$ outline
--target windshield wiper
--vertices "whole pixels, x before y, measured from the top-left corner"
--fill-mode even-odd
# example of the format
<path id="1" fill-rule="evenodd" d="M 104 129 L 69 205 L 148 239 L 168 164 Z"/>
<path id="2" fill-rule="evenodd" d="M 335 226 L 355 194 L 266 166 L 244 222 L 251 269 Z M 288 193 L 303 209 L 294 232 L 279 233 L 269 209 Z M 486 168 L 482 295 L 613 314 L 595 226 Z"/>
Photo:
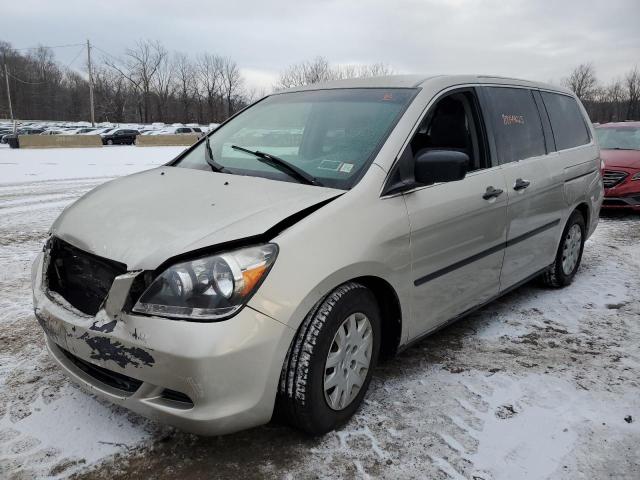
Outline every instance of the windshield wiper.
<path id="1" fill-rule="evenodd" d="M 211 147 L 210 142 L 208 134 L 205 139 L 205 150 L 206 154 L 205 158 L 208 164 L 213 171 L 223 173 L 232 173 L 219 163 L 215 161 Z"/>
<path id="2" fill-rule="evenodd" d="M 236 145 L 231 145 L 232 149 L 244 152 L 255 156 L 258 160 L 268 164 L 286 173 L 292 177 L 297 178 L 302 183 L 318 186 L 324 186 L 321 182 L 311 175 L 303 170 L 287 161 L 268 153 L 257 150 L 255 151 Z"/>

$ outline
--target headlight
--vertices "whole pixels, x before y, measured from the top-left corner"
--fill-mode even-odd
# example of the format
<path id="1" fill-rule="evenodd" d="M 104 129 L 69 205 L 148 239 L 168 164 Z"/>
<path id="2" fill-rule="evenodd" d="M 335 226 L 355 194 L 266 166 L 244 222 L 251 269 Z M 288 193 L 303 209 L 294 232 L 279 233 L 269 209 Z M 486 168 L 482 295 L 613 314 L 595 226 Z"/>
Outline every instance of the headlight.
<path id="1" fill-rule="evenodd" d="M 141 296 L 133 308 L 134 312 L 167 317 L 200 320 L 218 320 L 232 315 L 245 304 L 267 274 L 277 255 L 278 247 L 274 244 L 264 244 L 175 264 L 158 276 Z"/>
<path id="2" fill-rule="evenodd" d="M 640 180 L 640 172 L 635 173 L 632 177 L 631 180 Z"/>

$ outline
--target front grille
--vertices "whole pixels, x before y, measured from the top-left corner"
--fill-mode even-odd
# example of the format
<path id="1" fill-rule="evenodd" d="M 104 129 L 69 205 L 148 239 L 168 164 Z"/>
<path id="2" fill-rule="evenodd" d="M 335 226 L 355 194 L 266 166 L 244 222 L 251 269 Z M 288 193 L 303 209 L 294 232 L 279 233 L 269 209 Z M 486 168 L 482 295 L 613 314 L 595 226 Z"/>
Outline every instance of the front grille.
<path id="1" fill-rule="evenodd" d="M 629 204 L 623 200 L 617 199 L 609 199 L 605 198 L 603 201 L 603 205 L 606 206 L 626 206 Z"/>
<path id="2" fill-rule="evenodd" d="M 617 185 L 623 181 L 628 175 L 626 172 L 610 170 L 604 170 L 603 182 L 605 188 L 611 188 Z"/>
<path id="3" fill-rule="evenodd" d="M 107 295 L 116 276 L 126 273 L 126 265 L 87 253 L 55 237 L 50 240 L 49 251 L 49 264 L 46 277 L 48 288 L 60 295 L 73 306 L 87 315 L 96 315 Z"/>
<path id="4" fill-rule="evenodd" d="M 83 360 L 64 349 L 58 347 L 62 352 L 74 365 L 87 374 L 98 381 L 111 387 L 132 394 L 136 392 L 143 382 L 130 377 L 92 364 Z"/>

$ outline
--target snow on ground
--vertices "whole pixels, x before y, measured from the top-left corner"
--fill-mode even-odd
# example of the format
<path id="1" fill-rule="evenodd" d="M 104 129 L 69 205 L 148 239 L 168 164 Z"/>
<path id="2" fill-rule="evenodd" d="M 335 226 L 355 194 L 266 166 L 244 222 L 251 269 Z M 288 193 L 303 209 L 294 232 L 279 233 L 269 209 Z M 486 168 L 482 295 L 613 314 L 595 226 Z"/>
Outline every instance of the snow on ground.
<path id="1" fill-rule="evenodd" d="M 64 377 L 47 357 L 40 329 L 32 315 L 29 278 L 30 263 L 41 246 L 49 226 L 65 205 L 108 178 L 167 162 L 180 150 L 171 148 L 116 147 L 91 150 L 74 149 L 18 151 L 0 148 L 0 400 L 0 478 L 12 479 L 77 476 L 91 479 L 244 477 L 249 478 L 325 478 L 536 479 L 637 479 L 640 468 L 640 274 L 640 215 L 603 217 L 597 231 L 586 245 L 582 268 L 570 288 L 549 291 L 531 283 L 378 366 L 364 406 L 343 429 L 320 438 L 309 438 L 277 423 L 221 438 L 201 438 L 161 426 L 86 394 Z"/>
<path id="2" fill-rule="evenodd" d="M 112 177 L 129 174 L 168 162 L 178 154 L 185 147 L 138 147 L 114 145 L 101 148 L 64 148 L 42 149 L 10 149 L 5 145 L 0 151 L 0 184 L 12 183 L 35 182 L 58 179 L 101 178 Z"/>

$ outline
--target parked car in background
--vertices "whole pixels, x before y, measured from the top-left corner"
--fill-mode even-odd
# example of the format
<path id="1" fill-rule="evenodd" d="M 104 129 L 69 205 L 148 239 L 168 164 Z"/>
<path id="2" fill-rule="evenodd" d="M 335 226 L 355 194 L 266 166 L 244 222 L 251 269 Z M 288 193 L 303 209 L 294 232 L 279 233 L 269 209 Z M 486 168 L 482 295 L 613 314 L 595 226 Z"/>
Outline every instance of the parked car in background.
<path id="1" fill-rule="evenodd" d="M 198 127 L 174 126 L 171 127 L 166 127 L 160 130 L 155 131 L 150 133 L 150 135 L 172 135 L 195 134 L 199 138 L 203 136 L 202 128 Z"/>
<path id="2" fill-rule="evenodd" d="M 2 137 L 5 135 L 13 133 L 13 128 L 11 127 L 9 128 L 0 128 L 0 143 L 4 143 L 5 142 L 1 142 Z"/>
<path id="3" fill-rule="evenodd" d="M 150 417 L 201 434 L 224 434 L 269 422 L 274 412 L 305 432 L 320 434 L 346 423 L 363 401 L 379 354 L 391 354 L 536 277 L 553 289 L 569 285 L 579 269 L 584 243 L 597 227 L 603 192 L 598 145 L 584 108 L 570 90 L 545 84 L 496 76 L 397 76 L 347 80 L 278 92 L 247 108 L 166 165 L 109 182 L 86 194 L 61 213 L 32 269 L 35 316 L 44 330 L 50 355 L 66 374 L 95 394 Z"/>
<path id="4" fill-rule="evenodd" d="M 84 128 L 80 128 L 75 131 L 74 134 L 95 134 L 97 128 L 93 127 L 82 127 Z"/>
<path id="5" fill-rule="evenodd" d="M 640 122 L 618 122 L 603 124 L 597 127 L 596 132 L 601 151 L 601 157 L 604 162 L 604 177 L 605 197 L 602 208 L 613 208 L 640 211 Z"/>
<path id="6" fill-rule="evenodd" d="M 131 145 L 135 143 L 136 137 L 140 134 L 138 130 L 130 129 L 119 128 L 115 128 L 105 133 L 101 134 L 103 144 L 106 145 L 122 144 Z"/>
<path id="7" fill-rule="evenodd" d="M 40 128 L 23 128 L 18 130 L 14 135 L 13 133 L 5 134 L 0 141 L 2 143 L 7 143 L 13 148 L 19 148 L 19 136 L 24 135 L 38 135 L 44 132 L 44 129 Z"/>
<path id="8" fill-rule="evenodd" d="M 89 132 L 79 133 L 81 135 L 101 135 L 106 133 L 112 130 L 114 130 L 114 127 L 109 126 L 111 127 L 103 127 L 97 128 L 92 131 Z"/>

